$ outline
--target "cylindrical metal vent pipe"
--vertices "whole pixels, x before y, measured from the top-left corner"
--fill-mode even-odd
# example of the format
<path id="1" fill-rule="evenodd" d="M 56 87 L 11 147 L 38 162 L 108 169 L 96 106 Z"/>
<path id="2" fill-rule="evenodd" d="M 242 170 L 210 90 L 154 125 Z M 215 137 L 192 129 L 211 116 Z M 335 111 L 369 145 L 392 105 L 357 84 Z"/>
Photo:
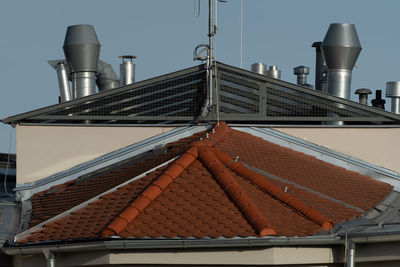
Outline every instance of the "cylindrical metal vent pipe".
<path id="1" fill-rule="evenodd" d="M 297 84 L 303 86 L 307 85 L 307 76 L 309 73 L 309 67 L 303 66 L 298 66 L 293 69 L 294 73 L 297 77 Z"/>
<path id="2" fill-rule="evenodd" d="M 391 112 L 395 113 L 400 114 L 400 81 L 388 81 L 386 85 L 386 97 L 391 98 Z"/>
<path id="3" fill-rule="evenodd" d="M 359 95 L 359 103 L 365 105 L 369 104 L 368 103 L 368 95 L 373 93 L 372 92 L 370 89 L 364 88 L 360 88 L 355 91 L 355 94 Z"/>
<path id="4" fill-rule="evenodd" d="M 73 84 L 73 94 L 74 98 L 84 97 L 85 96 L 96 93 L 95 78 L 100 50 L 100 44 L 94 29 L 93 25 L 72 25 L 67 28 L 63 49 L 71 75 Z"/>
<path id="5" fill-rule="evenodd" d="M 331 24 L 321 45 L 321 49 L 328 69 L 328 93 L 344 98 L 350 99 L 351 79 L 352 71 L 362 48 L 354 25 L 353 24 L 336 23 Z"/>
<path id="6" fill-rule="evenodd" d="M 267 76 L 277 79 L 280 79 L 281 77 L 281 71 L 277 69 L 279 68 L 276 66 L 270 66 L 266 72 L 265 72 Z"/>
<path id="7" fill-rule="evenodd" d="M 322 87 L 321 82 L 324 78 L 324 68 L 325 64 L 321 50 L 321 43 L 323 42 L 314 42 L 311 46 L 315 48 L 316 54 L 315 73 L 315 89 L 319 91 L 322 91 Z"/>
<path id="8" fill-rule="evenodd" d="M 133 64 L 133 59 L 137 58 L 136 57 L 131 55 L 123 55 L 118 58 L 122 58 L 122 62 L 120 65 L 120 85 L 123 86 L 135 83 L 135 64 Z"/>
<path id="9" fill-rule="evenodd" d="M 251 65 L 251 71 L 259 74 L 264 75 L 266 74 L 266 68 L 267 66 L 263 63 L 255 63 Z"/>
<path id="10" fill-rule="evenodd" d="M 64 102 L 72 100 L 71 95 L 70 87 L 69 82 L 69 76 L 67 72 L 67 69 L 64 63 L 62 62 L 61 62 L 57 65 L 56 69 L 57 73 L 58 81 L 60 92 L 60 96 L 61 102 Z"/>

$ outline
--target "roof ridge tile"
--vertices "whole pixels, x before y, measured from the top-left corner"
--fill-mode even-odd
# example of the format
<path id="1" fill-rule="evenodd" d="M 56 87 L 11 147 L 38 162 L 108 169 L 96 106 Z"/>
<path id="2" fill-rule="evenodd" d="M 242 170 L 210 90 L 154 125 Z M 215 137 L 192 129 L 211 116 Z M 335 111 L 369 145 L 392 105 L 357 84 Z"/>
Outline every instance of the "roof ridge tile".
<path id="1" fill-rule="evenodd" d="M 251 225 L 261 236 L 272 235 L 276 235 L 276 231 L 271 226 L 267 220 L 261 213 L 258 208 L 233 177 L 230 172 L 217 158 L 207 145 L 203 144 L 198 147 L 200 160 L 210 172 L 221 187 L 238 208 Z"/>
<path id="2" fill-rule="evenodd" d="M 192 145 L 181 157 L 177 159 L 160 175 L 158 179 L 151 184 L 123 211 L 109 224 L 105 227 L 101 233 L 101 235 L 105 237 L 118 234 L 125 229 L 128 224 L 132 221 L 158 196 L 197 158 L 197 146 Z"/>
<path id="3" fill-rule="evenodd" d="M 319 212 L 313 208 L 307 205 L 300 200 L 288 193 L 283 191 L 280 187 L 270 182 L 265 179 L 259 174 L 251 170 L 238 161 L 234 161 L 231 157 L 216 147 L 212 146 L 210 148 L 219 160 L 230 169 L 252 182 L 279 200 L 289 206 L 296 210 L 308 218 L 322 226 L 324 229 L 328 230 L 332 229 L 334 225 L 332 220 L 325 217 Z"/>

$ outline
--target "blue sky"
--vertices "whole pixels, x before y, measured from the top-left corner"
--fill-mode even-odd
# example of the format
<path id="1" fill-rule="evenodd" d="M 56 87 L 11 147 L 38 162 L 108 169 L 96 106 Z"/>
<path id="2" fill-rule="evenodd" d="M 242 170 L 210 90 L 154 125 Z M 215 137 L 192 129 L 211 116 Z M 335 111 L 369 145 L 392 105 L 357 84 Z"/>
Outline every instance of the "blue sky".
<path id="1" fill-rule="evenodd" d="M 75 24 L 93 24 L 101 44 L 101 59 L 111 64 L 118 74 L 120 60 L 118 55 L 129 54 L 137 55 L 136 66 L 136 80 L 142 80 L 199 64 L 192 60 L 193 49 L 198 44 L 207 42 L 207 0 L 201 0 L 201 13 L 199 18 L 194 17 L 194 0 L 129 0 L 107 1 L 103 0 L 67 1 L 43 0 L 30 1 L 12 0 L 2 0 L 0 4 L 0 73 L 1 81 L 0 118 L 6 117 L 57 103 L 59 93 L 56 72 L 47 64 L 47 60 L 64 58 L 62 47 L 67 26 Z M 295 83 L 293 67 L 300 65 L 310 66 L 309 83 L 314 83 L 314 66 L 315 56 L 311 44 L 315 41 L 322 41 L 330 23 L 342 22 L 355 24 L 363 49 L 357 62 L 359 68 L 353 71 L 352 92 L 358 88 L 385 89 L 387 81 L 400 80 L 399 64 L 400 54 L 398 47 L 400 42 L 398 11 L 400 7 L 400 1 L 396 0 L 374 1 L 370 0 L 339 0 L 333 1 L 311 0 L 298 1 L 288 0 L 273 1 L 263 0 L 244 0 L 243 45 L 243 67 L 248 70 L 253 62 L 263 62 L 268 65 L 277 65 L 282 71 L 282 79 Z M 240 66 L 240 0 L 230 0 L 226 3 L 219 4 L 218 12 L 217 59 L 227 64 Z M 13 131 L 12 151 L 15 151 L 15 129 L 7 125 L 0 125 L 0 152 L 8 152 L 10 132 Z"/>

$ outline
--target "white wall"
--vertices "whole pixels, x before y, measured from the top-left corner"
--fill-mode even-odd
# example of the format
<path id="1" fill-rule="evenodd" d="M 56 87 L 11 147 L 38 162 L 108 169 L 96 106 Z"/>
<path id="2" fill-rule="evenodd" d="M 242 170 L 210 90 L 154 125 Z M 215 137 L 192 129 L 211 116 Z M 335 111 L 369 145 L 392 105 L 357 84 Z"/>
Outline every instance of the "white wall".
<path id="1" fill-rule="evenodd" d="M 377 165 L 395 171 L 400 172 L 400 128 L 300 128 L 287 127 L 283 128 L 274 128 L 274 129 L 328 148 L 333 150 Z"/>
<path id="2" fill-rule="evenodd" d="M 96 158 L 105 154 L 173 129 L 172 127 L 99 127 L 93 126 L 89 127 L 75 126 L 23 126 L 17 125 L 17 184 L 31 182 L 51 175 Z"/>

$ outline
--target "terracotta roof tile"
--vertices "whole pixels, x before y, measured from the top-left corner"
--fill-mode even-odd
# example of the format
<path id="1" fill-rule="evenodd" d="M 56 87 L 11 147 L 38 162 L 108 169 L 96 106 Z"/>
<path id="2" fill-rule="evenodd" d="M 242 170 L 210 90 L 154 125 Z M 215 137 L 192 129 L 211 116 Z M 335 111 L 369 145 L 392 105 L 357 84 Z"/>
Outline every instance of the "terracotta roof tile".
<path id="1" fill-rule="evenodd" d="M 181 237 L 246 237 L 273 234 L 280 236 L 304 236 L 313 235 L 335 223 L 351 219 L 373 207 L 393 190 L 391 186 L 374 180 L 368 177 L 326 163 L 309 156 L 274 144 L 240 131 L 234 130 L 221 123 L 201 141 L 192 142 L 200 137 L 193 137 L 183 145 L 178 141 L 172 147 L 178 147 L 182 156 L 170 164 L 103 196 L 85 207 L 58 220 L 46 224 L 41 228 L 16 240 L 20 243 L 58 240 L 103 238 L 111 234 L 126 238 L 164 237 L 168 238 Z M 44 195 L 35 196 L 37 201 L 33 208 L 37 214 L 54 214 L 56 208 L 46 209 L 44 202 L 49 203 L 65 190 L 78 185 L 70 183 L 53 189 L 58 192 L 46 192 L 43 204 L 37 205 Z M 128 166 L 132 169 L 116 170 L 92 180 L 94 181 L 112 177 L 137 175 L 136 171 L 144 161 Z M 250 169 L 240 162 L 279 177 L 280 180 Z M 86 192 L 84 186 L 70 191 L 76 194 Z M 198 150 L 201 157 L 196 158 L 195 146 Z M 184 154 L 190 144 L 191 148 Z M 112 226 L 115 221 L 118 227 Z M 188 162 L 185 157 L 191 158 Z M 232 161 L 237 158 L 238 162 Z"/>
<path id="2" fill-rule="evenodd" d="M 59 185 L 53 187 L 45 191 L 35 194 L 32 198 L 32 211 L 30 223 L 30 227 L 34 226 L 63 212 L 108 190 L 165 162 L 183 153 L 194 140 L 198 140 L 200 136 L 204 135 L 204 131 L 165 145 L 166 153 L 148 158 L 143 159 L 139 161 L 99 175 L 93 179 L 89 179 L 81 181 L 75 180 Z"/>

